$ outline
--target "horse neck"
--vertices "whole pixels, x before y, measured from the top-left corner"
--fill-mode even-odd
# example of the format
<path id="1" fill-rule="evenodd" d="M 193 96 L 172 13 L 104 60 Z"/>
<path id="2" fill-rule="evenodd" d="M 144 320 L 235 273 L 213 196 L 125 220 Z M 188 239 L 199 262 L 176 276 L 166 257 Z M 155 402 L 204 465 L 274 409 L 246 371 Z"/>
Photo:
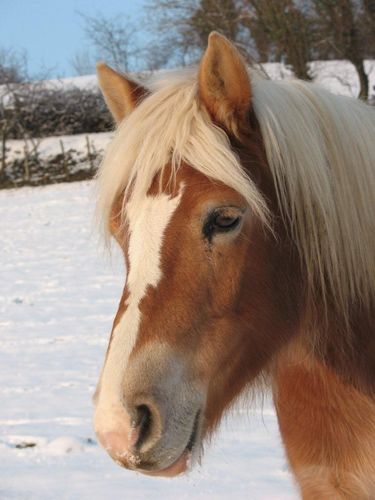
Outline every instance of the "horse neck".
<path id="1" fill-rule="evenodd" d="M 359 306 L 350 307 L 349 318 L 344 317 L 333 308 L 327 311 L 323 305 L 320 310 L 315 306 L 313 315 L 309 310 L 308 320 L 303 321 L 296 343 L 289 346 L 288 356 L 301 355 L 301 344 L 304 349 L 316 362 L 320 363 L 339 376 L 341 380 L 375 399 L 375 308 L 369 311 Z"/>
<path id="2" fill-rule="evenodd" d="M 241 141 L 231 138 L 231 144 L 245 169 L 256 182 L 259 189 L 268 201 L 270 210 L 274 215 L 274 231 L 277 236 L 277 245 L 278 249 L 274 249 L 275 262 L 284 267 L 288 276 L 288 294 L 293 307 L 299 311 L 301 327 L 292 334 L 292 344 L 303 342 L 305 351 L 311 354 L 315 360 L 325 365 L 349 384 L 375 397 L 375 304 L 372 305 L 372 310 L 359 305 L 353 305 L 349 310 L 348 317 L 337 310 L 334 291 L 330 293 L 332 298 L 331 304 L 324 299 L 312 298 L 308 290 L 308 282 L 299 253 L 291 235 L 291 229 L 281 212 L 273 178 L 270 172 L 258 123 L 256 118 L 253 127 L 254 132 L 250 141 L 246 139 Z M 275 241 L 271 241 L 270 245 L 275 247 Z"/>

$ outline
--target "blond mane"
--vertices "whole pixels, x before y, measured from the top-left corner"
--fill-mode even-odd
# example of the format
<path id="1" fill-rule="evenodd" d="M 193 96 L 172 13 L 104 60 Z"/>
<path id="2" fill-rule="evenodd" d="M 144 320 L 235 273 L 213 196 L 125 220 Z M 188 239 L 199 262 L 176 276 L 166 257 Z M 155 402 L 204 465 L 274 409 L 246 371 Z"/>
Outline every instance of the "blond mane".
<path id="1" fill-rule="evenodd" d="M 354 300 L 369 306 L 375 300 L 375 110 L 355 99 L 336 96 L 315 85 L 299 81 L 278 82 L 264 79 L 260 74 L 251 69 L 253 106 L 260 125 L 268 161 L 274 180 L 281 209 L 299 251 L 311 290 L 319 288 L 324 298 L 327 290 L 334 291 L 336 303 L 344 313 Z M 243 169 L 224 132 L 213 124 L 198 99 L 196 74 L 190 71 L 166 76 L 165 80 L 154 84 L 153 92 L 122 123 L 109 147 L 99 173 L 99 209 L 104 226 L 108 227 L 111 209 L 116 198 L 132 184 L 132 197 L 143 196 L 147 191 L 155 175 L 170 161 L 175 173 L 183 160 L 205 175 L 231 187 L 243 195 L 256 214 L 268 226 L 270 219 L 266 203 L 256 186 Z"/>

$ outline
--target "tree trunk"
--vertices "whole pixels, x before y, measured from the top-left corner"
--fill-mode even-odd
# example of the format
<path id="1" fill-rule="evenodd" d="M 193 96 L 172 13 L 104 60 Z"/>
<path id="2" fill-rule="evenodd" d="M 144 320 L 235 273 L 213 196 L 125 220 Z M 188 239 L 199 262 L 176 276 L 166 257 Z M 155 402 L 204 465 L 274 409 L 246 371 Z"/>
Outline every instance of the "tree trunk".
<path id="1" fill-rule="evenodd" d="M 1 139 L 2 143 L 1 152 L 1 158 L 0 177 L 0 181 L 2 181 L 5 176 L 6 158 L 6 150 L 7 130 L 7 126 L 6 121 L 3 126 Z"/>
<path id="2" fill-rule="evenodd" d="M 367 74 L 364 69 L 364 61 L 360 60 L 362 61 L 352 61 L 355 67 L 358 74 L 360 85 L 359 98 L 365 101 L 369 100 L 368 99 L 369 93 L 369 78 Z"/>

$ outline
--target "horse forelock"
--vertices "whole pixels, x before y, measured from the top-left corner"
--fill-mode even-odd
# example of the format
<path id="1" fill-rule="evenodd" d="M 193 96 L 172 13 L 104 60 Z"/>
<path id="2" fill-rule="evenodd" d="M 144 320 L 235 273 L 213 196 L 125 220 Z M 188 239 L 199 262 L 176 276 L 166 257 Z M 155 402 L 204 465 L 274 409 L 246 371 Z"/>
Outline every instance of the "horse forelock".
<path id="1" fill-rule="evenodd" d="M 245 171 L 231 147 L 227 134 L 212 122 L 207 112 L 200 104 L 196 79 L 189 71 L 187 79 L 167 80 L 159 84 L 155 92 L 145 99 L 122 123 L 109 147 L 99 172 L 99 216 L 105 230 L 108 229 L 113 204 L 117 197 L 130 190 L 134 199 L 140 199 L 146 194 L 156 175 L 163 172 L 166 166 L 170 167 L 169 174 L 173 179 L 184 162 L 211 179 L 219 181 L 231 187 L 244 196 L 254 211 L 265 223 L 269 223 L 269 214 L 265 200 L 255 184 Z M 125 215 L 124 205 L 121 214 Z"/>

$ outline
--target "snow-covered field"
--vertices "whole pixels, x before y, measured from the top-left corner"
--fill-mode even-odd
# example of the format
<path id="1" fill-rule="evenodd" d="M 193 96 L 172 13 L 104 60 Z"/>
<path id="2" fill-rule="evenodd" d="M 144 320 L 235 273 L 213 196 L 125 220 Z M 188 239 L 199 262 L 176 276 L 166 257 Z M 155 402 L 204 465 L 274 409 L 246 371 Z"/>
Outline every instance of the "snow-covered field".
<path id="1" fill-rule="evenodd" d="M 115 250 L 110 259 L 98 241 L 92 215 L 94 206 L 93 183 L 81 183 L 0 191 L 0 491 L 1 499 L 168 499 L 256 499 L 271 500 L 297 499 L 298 495 L 287 468 L 280 442 L 275 415 L 269 403 L 262 410 L 243 411 L 227 419 L 214 441 L 207 449 L 203 464 L 188 475 L 169 480 L 149 478 L 122 469 L 113 463 L 97 445 L 91 424 L 92 412 L 91 398 L 105 352 L 108 337 L 124 278 L 124 272 L 120 258 Z"/>

